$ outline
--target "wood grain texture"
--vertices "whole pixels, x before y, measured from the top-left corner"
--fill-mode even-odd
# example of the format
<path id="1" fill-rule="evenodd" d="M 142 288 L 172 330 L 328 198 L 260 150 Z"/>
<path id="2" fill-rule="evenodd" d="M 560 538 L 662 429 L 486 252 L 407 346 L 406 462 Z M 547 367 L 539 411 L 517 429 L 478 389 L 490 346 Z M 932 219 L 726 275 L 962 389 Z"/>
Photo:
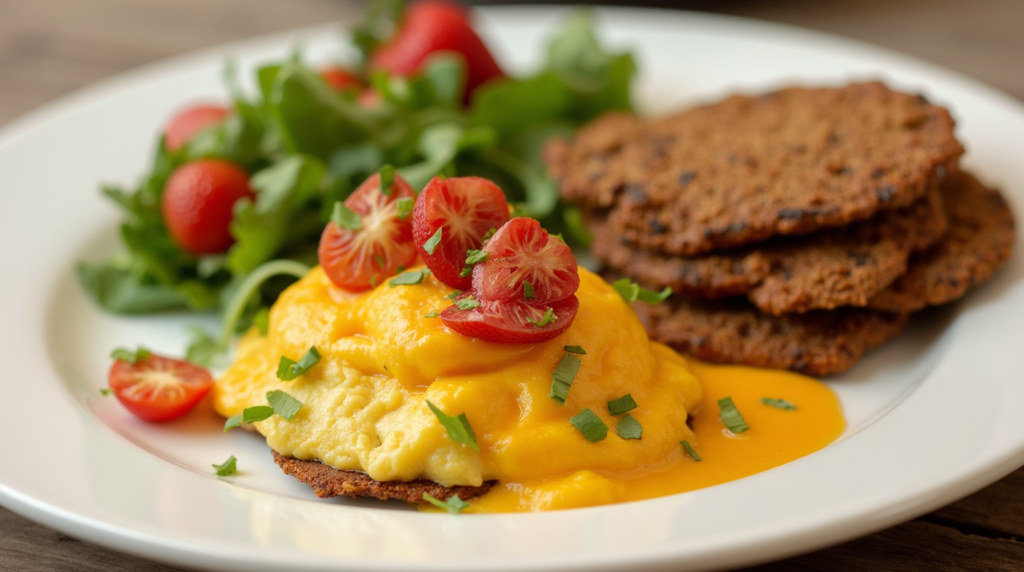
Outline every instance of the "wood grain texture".
<path id="1" fill-rule="evenodd" d="M 45 0 L 0 0 L 0 125 L 63 94 L 109 76 L 158 59 L 246 37 L 351 17 L 359 12 L 359 0 Z M 812 0 L 717 1 L 697 3 L 701 9 L 798 25 L 868 41 L 929 60 L 979 79 L 1024 101 L 1024 37 L 1019 28 L 1024 19 L 1024 2 L 1013 0 L 861 0 L 857 2 L 823 2 Z M 974 495 L 919 519 L 858 540 L 788 560 L 750 569 L 760 571 L 848 570 L 903 571 L 1024 570 L 1024 470 L 1020 470 Z M 130 556 L 61 534 L 0 508 L 0 570 L 35 571 L 53 570 L 167 572 L 184 570 Z M 671 0 L 651 0 L 645 4 L 667 6 L 682 4 Z"/>

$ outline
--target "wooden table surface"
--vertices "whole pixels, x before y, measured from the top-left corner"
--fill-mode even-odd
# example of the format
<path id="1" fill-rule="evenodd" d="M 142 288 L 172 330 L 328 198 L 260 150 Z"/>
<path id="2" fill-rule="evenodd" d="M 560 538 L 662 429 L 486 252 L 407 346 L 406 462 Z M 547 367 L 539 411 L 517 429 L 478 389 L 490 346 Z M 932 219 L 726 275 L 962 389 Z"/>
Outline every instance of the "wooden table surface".
<path id="1" fill-rule="evenodd" d="M 255 35 L 345 18 L 359 13 L 361 2 L 354 0 L 218 0 L 0 0 L 0 125 L 77 88 L 146 63 L 183 52 Z M 695 3 L 700 9 L 788 23 L 852 37 L 915 55 L 969 75 L 1024 101 L 1024 2 L 1013 0 L 865 0 L 857 2 L 823 2 L 812 0 L 719 1 Z M 1024 570 L 1024 468 L 972 496 L 923 517 L 856 541 L 750 570 L 882 570 L 899 571 Z M 141 559 L 78 540 L 29 521 L 0 507 L 0 570 L 37 571 L 61 570 L 158 572 L 182 569 Z M 668 1 L 650 3 L 669 7 Z"/>

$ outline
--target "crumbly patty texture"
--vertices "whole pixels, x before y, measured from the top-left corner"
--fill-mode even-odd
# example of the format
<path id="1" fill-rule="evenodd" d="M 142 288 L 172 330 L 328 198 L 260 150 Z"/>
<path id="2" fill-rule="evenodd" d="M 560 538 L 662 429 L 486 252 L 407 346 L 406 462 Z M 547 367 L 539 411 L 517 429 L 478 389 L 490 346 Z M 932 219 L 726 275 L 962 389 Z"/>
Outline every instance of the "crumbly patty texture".
<path id="1" fill-rule="evenodd" d="M 310 486 L 319 498 L 328 498 L 336 496 L 361 497 L 370 497 L 382 500 L 396 499 L 415 504 L 426 502 L 423 498 L 425 492 L 440 500 L 445 501 L 456 494 L 463 500 L 480 496 L 487 493 L 498 481 L 487 481 L 480 487 L 464 486 L 445 487 L 434 482 L 421 479 L 410 481 L 392 481 L 386 482 L 376 481 L 360 471 L 342 470 L 331 467 L 316 460 L 300 460 L 273 452 L 274 461 L 280 466 L 285 473 Z"/>
<path id="2" fill-rule="evenodd" d="M 609 115 L 586 126 L 571 140 L 555 140 L 545 148 L 545 159 L 566 200 L 592 208 L 609 209 L 609 222 L 633 245 L 674 255 L 692 255 L 751 243 L 779 235 L 801 234 L 867 219 L 878 211 L 906 207 L 923 196 L 942 173 L 954 169 L 963 149 L 953 135 L 953 120 L 945 109 L 928 103 L 923 97 L 894 92 L 878 82 L 819 89 L 791 88 L 759 96 L 732 96 L 717 104 L 695 108 L 674 116 L 646 121 L 620 114 Z"/>
<path id="3" fill-rule="evenodd" d="M 1011 256 L 1015 233 L 1013 214 L 1005 200 L 997 190 L 987 187 L 970 174 L 961 172 L 950 176 L 942 189 L 951 226 L 945 239 L 931 249 L 912 258 L 909 270 L 889 287 L 870 300 L 869 307 L 896 312 L 918 311 L 928 305 L 941 305 L 958 299 L 971 289 L 988 280 Z"/>
<path id="4" fill-rule="evenodd" d="M 908 315 L 857 308 L 845 308 L 775 317 L 761 312 L 745 301 L 695 302 L 676 297 L 657 305 L 634 303 L 635 308 L 652 338 L 701 359 L 713 362 L 739 364 L 770 368 L 787 369 L 810 375 L 829 375 L 847 370 L 865 353 L 897 335 L 906 326 Z"/>
<path id="5" fill-rule="evenodd" d="M 659 289 L 668 286 L 681 295 L 709 299 L 745 295 L 761 310 L 775 315 L 848 306 L 863 306 L 905 272 L 910 254 L 930 247 L 942 238 L 947 228 L 947 219 L 940 192 L 934 190 L 914 204 L 903 209 L 882 212 L 867 221 L 802 237 L 781 237 L 732 251 L 686 257 L 665 255 L 632 248 L 625 244 L 609 224 L 595 216 L 587 216 L 587 224 L 594 237 L 592 251 L 596 259 L 607 267 Z"/>

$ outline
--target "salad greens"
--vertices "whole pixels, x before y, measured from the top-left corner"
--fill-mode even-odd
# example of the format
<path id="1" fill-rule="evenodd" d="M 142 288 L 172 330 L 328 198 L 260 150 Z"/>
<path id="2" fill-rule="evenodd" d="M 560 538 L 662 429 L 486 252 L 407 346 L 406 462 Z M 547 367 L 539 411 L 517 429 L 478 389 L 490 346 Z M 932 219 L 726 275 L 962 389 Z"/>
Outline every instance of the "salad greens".
<path id="1" fill-rule="evenodd" d="M 480 175 L 494 180 L 523 214 L 540 219 L 546 228 L 578 242 L 586 236 L 578 223 L 579 213 L 559 202 L 555 182 L 547 175 L 539 155 L 546 138 L 566 134 L 606 111 L 631 108 L 629 93 L 635 67 L 630 53 L 610 54 L 598 44 L 588 12 L 574 13 L 550 41 L 542 68 L 531 76 L 493 81 L 476 90 L 468 107 L 461 103 L 465 72 L 462 60 L 440 52 L 428 60 L 419 74 L 409 78 L 367 72 L 363 63 L 355 66 L 381 98 L 373 108 L 358 104 L 355 93 L 335 92 L 297 53 L 255 70 L 258 92 L 247 95 L 237 84 L 235 66 L 228 64 L 225 75 L 234 110 L 223 122 L 200 133 L 181 149 L 169 152 L 162 138 L 148 173 L 136 187 L 105 186 L 102 191 L 125 212 L 120 234 L 127 251 L 97 263 L 78 264 L 79 280 L 100 306 L 115 313 L 135 314 L 173 310 L 218 310 L 227 314 L 225 332 L 216 338 L 201 332 L 188 357 L 204 363 L 226 345 L 225 337 L 250 324 L 304 268 L 316 263 L 319 236 L 335 209 L 362 181 L 388 163 L 418 191 L 435 175 L 456 176 Z M 250 173 L 255 198 L 238 201 L 230 229 L 236 241 L 225 254 L 193 256 L 174 243 L 161 216 L 161 194 L 170 175 L 177 167 L 198 158 L 221 158 L 235 163 Z M 365 22 L 353 32 L 353 41 L 365 54 L 390 34 L 403 7 L 399 0 L 371 2 Z"/>

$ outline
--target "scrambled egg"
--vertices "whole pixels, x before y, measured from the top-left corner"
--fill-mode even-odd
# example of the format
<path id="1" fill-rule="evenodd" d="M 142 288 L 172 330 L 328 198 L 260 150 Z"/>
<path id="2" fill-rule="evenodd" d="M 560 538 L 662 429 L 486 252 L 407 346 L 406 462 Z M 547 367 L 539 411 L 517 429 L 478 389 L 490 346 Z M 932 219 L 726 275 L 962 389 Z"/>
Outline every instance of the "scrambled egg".
<path id="1" fill-rule="evenodd" d="M 479 485 L 494 478 L 503 483 L 531 483 L 535 508 L 613 502 L 622 483 L 600 474 L 635 475 L 681 457 L 680 440 L 695 441 L 686 418 L 701 402 L 701 387 L 682 357 L 666 347 L 650 341 L 633 311 L 608 283 L 580 268 L 579 311 L 570 329 L 553 340 L 535 345 L 503 345 L 476 340 L 448 330 L 439 318 L 425 316 L 449 307 L 451 289 L 429 276 L 419 285 L 389 287 L 386 283 L 364 294 L 351 294 L 336 288 L 318 267 L 284 293 L 271 311 L 267 337 L 251 333 L 243 339 L 237 360 L 213 388 L 213 402 L 220 415 L 232 416 L 251 406 L 266 404 L 266 392 L 282 388 L 305 405 L 291 421 L 275 415 L 254 425 L 276 452 L 300 459 L 318 459 L 335 468 L 361 470 L 380 481 L 426 478 L 444 485 Z M 579 345 L 587 351 L 564 406 L 549 397 L 553 371 L 568 345 Z M 619 417 L 610 416 L 606 402 L 629 393 L 640 406 L 629 413 L 643 425 L 642 440 L 624 440 L 614 434 Z M 428 400 L 450 416 L 465 413 L 477 436 L 481 452 L 452 441 L 424 401 Z M 275 370 L 282 355 L 298 361 L 313 345 L 323 355 L 319 363 L 293 382 L 278 381 Z M 607 439 L 591 444 L 568 420 L 588 407 L 609 426 Z M 586 489 L 585 499 L 561 502 L 553 498 L 572 494 L 575 489 Z"/>

